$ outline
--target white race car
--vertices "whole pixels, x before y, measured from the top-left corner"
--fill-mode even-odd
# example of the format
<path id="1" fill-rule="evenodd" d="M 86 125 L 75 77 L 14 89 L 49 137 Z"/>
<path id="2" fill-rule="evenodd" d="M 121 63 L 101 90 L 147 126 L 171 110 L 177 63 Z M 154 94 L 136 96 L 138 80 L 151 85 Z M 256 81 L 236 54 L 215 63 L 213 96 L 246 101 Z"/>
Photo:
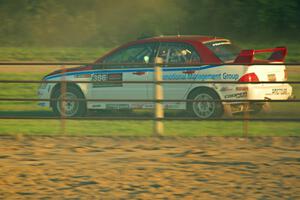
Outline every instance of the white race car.
<path id="1" fill-rule="evenodd" d="M 38 103 L 42 106 L 51 107 L 56 114 L 71 117 L 84 116 L 88 110 L 101 109 L 152 109 L 155 103 L 143 101 L 139 102 L 109 101 L 111 99 L 118 100 L 127 99 L 150 100 L 154 99 L 154 84 L 141 83 L 137 84 L 127 83 L 120 83 L 120 81 L 154 81 L 154 69 L 152 65 L 143 66 L 143 64 L 153 64 L 156 57 L 161 57 L 166 64 L 163 68 L 163 80 L 172 81 L 198 81 L 193 83 L 163 84 L 164 94 L 164 99 L 169 100 L 264 100 L 286 100 L 292 96 L 292 88 L 289 84 L 277 83 L 267 84 L 263 83 L 255 84 L 246 83 L 263 81 L 280 82 L 287 80 L 286 67 L 282 64 L 287 52 L 286 48 L 282 47 L 260 50 L 241 50 L 226 39 L 206 36 L 163 36 L 134 41 L 117 48 L 99 59 L 94 63 L 99 65 L 85 66 L 68 69 L 64 72 L 59 70 L 45 76 L 43 80 L 50 81 L 96 81 L 92 83 L 68 83 L 65 93 L 62 94 L 61 83 L 42 83 L 38 91 L 39 98 L 52 100 Z M 244 110 L 244 102 L 219 102 L 215 101 L 201 102 L 184 102 L 164 102 L 165 109 L 186 109 L 199 118 L 210 118 L 219 117 L 224 113 L 225 107 L 230 108 L 231 112 L 240 112 Z M 264 102 L 252 102 L 247 109 L 257 112 L 262 109 Z M 253 58 L 256 53 L 265 53 L 270 51 L 271 55 L 267 60 L 259 60 Z M 232 84 L 210 83 L 199 83 L 199 81 L 224 81 L 237 82 Z M 108 101 L 74 101 L 73 99 L 108 99 Z M 137 64 L 127 66 L 123 63 Z M 68 101 L 61 101 L 61 99 L 68 99 Z M 270 63 L 277 63 L 271 66 Z M 185 66 L 177 67 L 181 64 Z"/>

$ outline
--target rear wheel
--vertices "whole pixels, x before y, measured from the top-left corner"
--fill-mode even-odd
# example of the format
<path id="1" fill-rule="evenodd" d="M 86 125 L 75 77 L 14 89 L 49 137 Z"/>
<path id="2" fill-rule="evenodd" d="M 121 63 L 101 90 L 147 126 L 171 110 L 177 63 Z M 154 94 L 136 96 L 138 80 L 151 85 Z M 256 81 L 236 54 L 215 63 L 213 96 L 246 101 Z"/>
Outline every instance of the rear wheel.
<path id="1" fill-rule="evenodd" d="M 220 100 L 219 96 L 213 91 L 209 89 L 201 89 L 194 92 L 190 95 L 189 99 L 194 100 L 199 100 L 203 101 L 208 100 L 207 102 L 190 102 L 188 105 L 188 110 L 195 116 L 199 118 L 204 119 L 213 118 L 222 116 L 223 112 L 224 112 L 222 103 L 220 102 L 215 102 L 210 100 Z"/>
<path id="2" fill-rule="evenodd" d="M 59 88 L 55 90 L 53 95 L 53 99 L 58 99 L 52 102 L 52 107 L 53 111 L 56 115 L 68 117 L 78 117 L 83 116 L 87 113 L 86 102 L 84 101 L 77 101 L 74 99 L 84 99 L 84 97 L 80 90 L 75 87 L 69 86 L 68 86 L 65 93 L 62 94 L 60 88 Z M 66 101 L 62 101 L 62 99 L 69 99 Z"/>

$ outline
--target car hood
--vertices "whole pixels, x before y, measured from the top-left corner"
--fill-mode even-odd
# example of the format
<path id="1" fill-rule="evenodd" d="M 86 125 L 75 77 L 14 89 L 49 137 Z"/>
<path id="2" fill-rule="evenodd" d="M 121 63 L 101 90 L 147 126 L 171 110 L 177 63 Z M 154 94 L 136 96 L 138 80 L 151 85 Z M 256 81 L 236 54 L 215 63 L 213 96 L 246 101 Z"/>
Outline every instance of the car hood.
<path id="1" fill-rule="evenodd" d="M 75 72 L 88 70 L 92 70 L 92 66 L 81 66 L 79 67 L 67 68 L 54 71 L 50 73 L 43 77 L 45 78 L 42 79 L 46 79 L 47 77 L 59 74 L 61 74 L 69 72 Z"/>

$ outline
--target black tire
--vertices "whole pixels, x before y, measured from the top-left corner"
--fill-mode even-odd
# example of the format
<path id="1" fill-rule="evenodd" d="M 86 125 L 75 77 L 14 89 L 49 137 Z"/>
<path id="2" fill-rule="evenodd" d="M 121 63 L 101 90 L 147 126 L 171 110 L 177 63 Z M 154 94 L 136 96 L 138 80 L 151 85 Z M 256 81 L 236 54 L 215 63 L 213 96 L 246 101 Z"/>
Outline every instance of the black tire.
<path id="1" fill-rule="evenodd" d="M 80 117 L 86 115 L 87 111 L 86 101 L 60 101 L 59 99 L 63 99 L 64 96 L 61 93 L 61 89 L 59 86 L 54 92 L 52 98 L 54 99 L 58 99 L 58 100 L 52 102 L 52 109 L 55 114 L 55 115 L 69 117 Z M 84 99 L 84 96 L 81 91 L 77 88 L 73 86 L 68 86 L 65 93 L 65 99 Z M 63 104 L 66 107 L 62 107 Z"/>
<path id="2" fill-rule="evenodd" d="M 223 106 L 221 102 L 189 102 L 188 105 L 188 110 L 192 115 L 202 119 L 216 118 L 222 116 L 224 112 L 224 110 Z M 220 100 L 219 96 L 212 90 L 207 88 L 202 88 L 192 92 L 189 96 L 190 101 L 191 100 Z"/>

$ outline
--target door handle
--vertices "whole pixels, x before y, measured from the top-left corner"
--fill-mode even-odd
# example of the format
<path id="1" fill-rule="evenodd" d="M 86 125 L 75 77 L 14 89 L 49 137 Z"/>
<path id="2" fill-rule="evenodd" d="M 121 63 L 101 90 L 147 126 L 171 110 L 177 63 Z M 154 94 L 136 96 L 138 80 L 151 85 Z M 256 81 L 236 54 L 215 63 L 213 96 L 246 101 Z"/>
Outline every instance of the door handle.
<path id="1" fill-rule="evenodd" d="M 194 74 L 196 72 L 193 70 L 187 70 L 189 71 L 184 71 L 181 73 L 186 74 Z"/>
<path id="2" fill-rule="evenodd" d="M 140 75 L 138 76 L 142 75 L 145 75 L 146 72 L 133 72 L 134 75 Z"/>

